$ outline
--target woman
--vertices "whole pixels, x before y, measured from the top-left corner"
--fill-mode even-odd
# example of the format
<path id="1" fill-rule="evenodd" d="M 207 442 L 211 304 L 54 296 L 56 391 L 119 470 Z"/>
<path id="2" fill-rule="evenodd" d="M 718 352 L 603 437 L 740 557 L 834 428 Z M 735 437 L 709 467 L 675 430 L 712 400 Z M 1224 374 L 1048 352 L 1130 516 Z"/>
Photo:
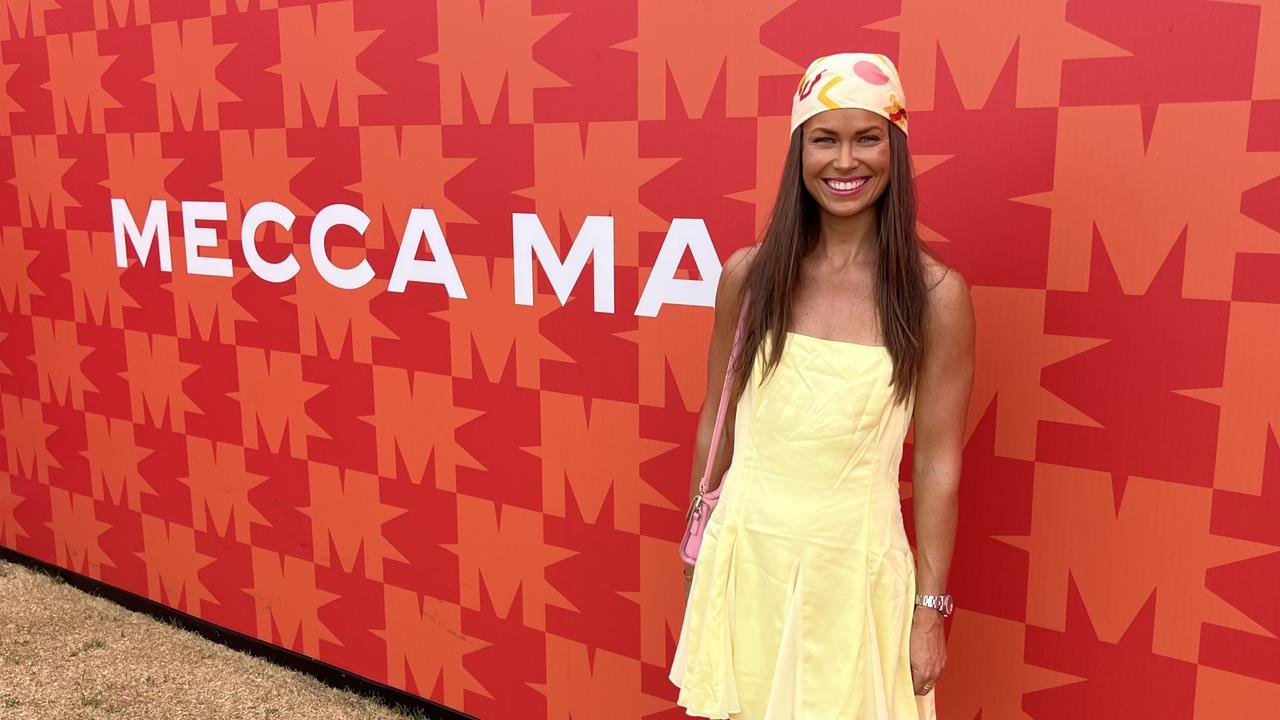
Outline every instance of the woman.
<path id="1" fill-rule="evenodd" d="M 678 702 L 694 717 L 783 720 L 921 720 L 935 717 L 933 688 L 945 665 L 944 616 L 952 610 L 945 588 L 953 548 L 964 426 L 973 373 L 973 317 L 968 289 L 962 277 L 930 255 L 915 231 L 915 202 L 903 94 L 895 66 L 883 55 L 840 54 L 813 61 L 794 97 L 791 141 L 772 217 L 760 244 L 735 252 L 722 274 L 709 353 L 708 388 L 721 388 L 740 312 L 744 314 L 734 382 L 713 479 L 728 465 L 723 494 L 706 530 L 692 579 L 686 613 L 670 677 L 681 689 Z M 900 511 L 898 471 L 908 427 L 914 419 L 913 499 L 919 560 L 914 566 Z M 703 468 L 720 395 L 709 391 L 699 426 L 696 469 Z"/>

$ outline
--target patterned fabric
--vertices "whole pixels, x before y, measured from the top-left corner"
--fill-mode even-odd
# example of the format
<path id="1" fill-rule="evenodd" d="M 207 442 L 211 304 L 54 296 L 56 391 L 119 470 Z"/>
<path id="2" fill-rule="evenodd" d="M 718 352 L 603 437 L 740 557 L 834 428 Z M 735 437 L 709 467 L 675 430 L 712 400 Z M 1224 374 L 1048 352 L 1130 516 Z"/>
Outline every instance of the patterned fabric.
<path id="1" fill-rule="evenodd" d="M 846 108 L 867 110 L 886 118 L 907 132 L 907 114 L 904 94 L 898 71 L 892 61 L 882 54 L 843 53 L 818 58 L 809 65 L 797 89 L 792 108 L 790 128 L 791 133 L 809 118 L 827 110 Z"/>

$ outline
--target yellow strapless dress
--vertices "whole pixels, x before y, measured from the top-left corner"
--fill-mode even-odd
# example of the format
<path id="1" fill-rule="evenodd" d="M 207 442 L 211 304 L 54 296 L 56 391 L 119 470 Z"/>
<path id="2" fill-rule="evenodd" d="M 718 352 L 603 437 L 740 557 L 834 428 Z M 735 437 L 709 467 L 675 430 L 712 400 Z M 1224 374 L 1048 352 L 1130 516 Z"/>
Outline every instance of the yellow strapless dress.
<path id="1" fill-rule="evenodd" d="M 915 568 L 900 509 L 898 471 L 915 400 L 894 404 L 890 382 L 893 361 L 886 347 L 829 340 L 789 332 L 780 365 L 764 385 L 759 358 L 737 407 L 735 445 L 721 500 L 706 530 L 669 678 L 681 689 L 677 701 L 691 716 L 740 720 L 934 720 L 934 695 L 915 697 L 909 663 L 909 635 L 914 606 Z"/>

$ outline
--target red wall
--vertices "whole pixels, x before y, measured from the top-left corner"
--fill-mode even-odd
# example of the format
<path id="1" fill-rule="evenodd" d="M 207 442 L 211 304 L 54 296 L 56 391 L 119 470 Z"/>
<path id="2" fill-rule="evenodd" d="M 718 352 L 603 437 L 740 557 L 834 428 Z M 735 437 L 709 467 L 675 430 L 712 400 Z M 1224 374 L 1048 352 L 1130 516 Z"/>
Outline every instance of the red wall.
<path id="1" fill-rule="evenodd" d="M 969 422 L 948 673 L 937 688 L 944 718 L 1261 718 L 1280 701 L 1280 389 L 1274 361 L 1280 340 L 1280 10 L 1274 2 L 1061 0 L 813 2 L 515 0 L 279 2 L 272 0 L 6 0 L 0 10 L 0 543 L 484 718 L 676 717 L 665 673 L 682 613 L 676 544 L 687 493 L 695 412 L 703 397 L 709 301 L 721 258 L 751 240 L 777 182 L 791 93 L 804 64 L 819 53 L 881 51 L 899 62 L 908 94 L 925 238 L 971 282 L 978 315 L 978 370 Z M 592 242 L 596 253 L 565 303 L 514 228 L 534 212 L 558 253 Z M 339 290 L 318 270 L 309 241 L 316 214 L 340 203 L 369 227 L 330 231 L 326 247 L 338 267 L 367 260 L 373 279 Z M 241 243 L 243 214 L 268 200 L 297 216 L 290 233 L 268 223 L 255 246 L 268 263 L 296 256 L 298 274 L 277 284 L 252 270 Z M 141 264 L 113 197 L 141 227 L 152 201 L 167 209 L 171 271 L 161 269 L 162 241 Z M 398 293 L 392 273 L 411 209 L 433 209 L 441 232 L 424 245 Z M 517 302 L 523 278 L 533 305 Z"/>

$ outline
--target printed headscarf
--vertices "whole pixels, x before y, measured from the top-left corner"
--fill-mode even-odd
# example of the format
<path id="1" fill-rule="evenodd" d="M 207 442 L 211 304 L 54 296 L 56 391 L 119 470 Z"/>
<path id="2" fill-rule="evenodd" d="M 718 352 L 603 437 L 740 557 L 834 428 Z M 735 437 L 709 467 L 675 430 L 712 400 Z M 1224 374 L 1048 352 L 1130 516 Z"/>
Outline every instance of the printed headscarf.
<path id="1" fill-rule="evenodd" d="M 907 114 L 904 94 L 897 69 L 891 60 L 882 54 L 843 53 L 818 58 L 810 64 L 801 81 L 794 98 L 791 119 L 792 133 L 809 118 L 827 110 L 845 108 L 863 109 L 877 114 L 896 124 L 905 134 L 907 130 Z"/>

